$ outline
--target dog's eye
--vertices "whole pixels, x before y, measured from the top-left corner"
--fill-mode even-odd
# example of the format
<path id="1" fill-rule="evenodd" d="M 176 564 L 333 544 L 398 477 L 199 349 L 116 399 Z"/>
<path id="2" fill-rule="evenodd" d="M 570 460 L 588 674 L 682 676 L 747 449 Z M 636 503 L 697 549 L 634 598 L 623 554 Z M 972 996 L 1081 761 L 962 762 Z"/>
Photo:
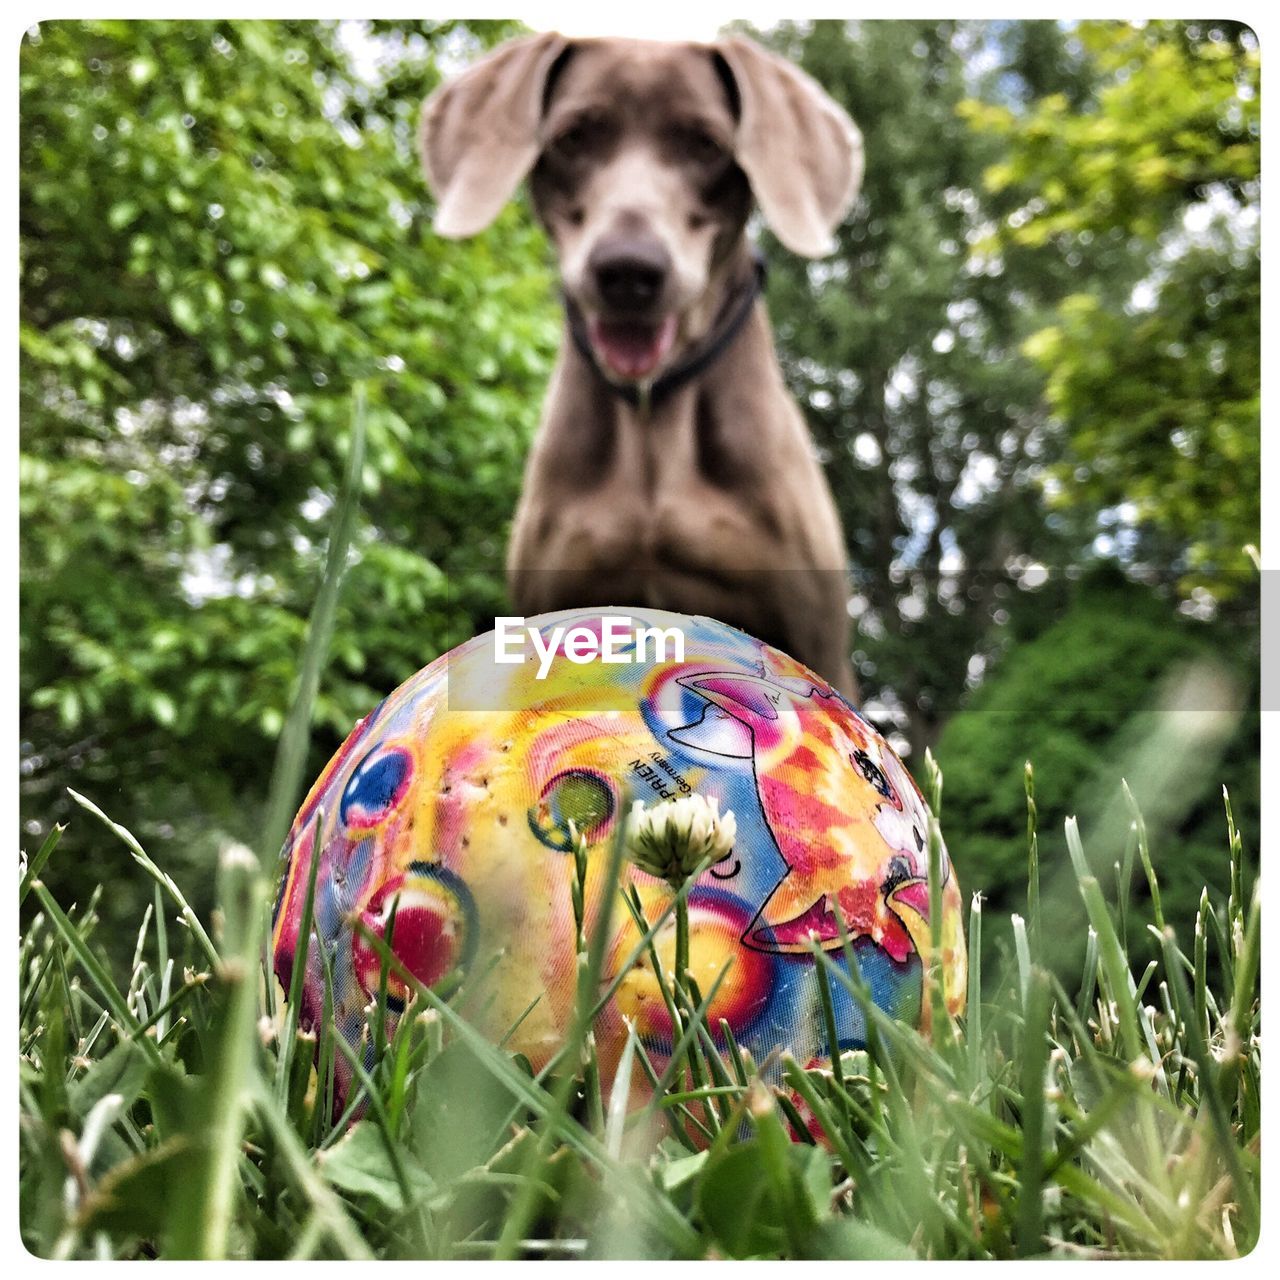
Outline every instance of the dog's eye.
<path id="1" fill-rule="evenodd" d="M 678 131 L 678 143 L 683 153 L 690 158 L 701 163 L 711 163 L 718 159 L 725 153 L 719 141 L 707 131 L 695 126 L 688 126 Z"/>
<path id="2" fill-rule="evenodd" d="M 571 155 L 575 154 L 584 148 L 588 139 L 588 130 L 583 126 L 578 125 L 571 127 L 560 134 L 555 141 L 554 145 L 557 151 L 566 155 Z"/>
<path id="3" fill-rule="evenodd" d="M 587 119 L 582 119 L 574 122 L 557 134 L 551 145 L 551 149 L 561 158 L 570 160 L 579 157 L 592 148 L 599 140 L 604 129 L 600 122 Z"/>

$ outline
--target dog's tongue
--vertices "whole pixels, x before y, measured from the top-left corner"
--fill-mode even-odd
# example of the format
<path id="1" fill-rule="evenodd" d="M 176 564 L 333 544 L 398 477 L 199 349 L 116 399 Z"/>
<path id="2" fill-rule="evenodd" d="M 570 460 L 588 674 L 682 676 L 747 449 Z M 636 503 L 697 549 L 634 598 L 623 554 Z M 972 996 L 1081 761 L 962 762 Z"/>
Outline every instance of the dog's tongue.
<path id="1" fill-rule="evenodd" d="M 654 372 L 674 345 L 677 324 L 675 316 L 668 316 L 655 325 L 649 325 L 596 318 L 590 324 L 591 343 L 601 361 L 616 377 L 641 382 Z"/>

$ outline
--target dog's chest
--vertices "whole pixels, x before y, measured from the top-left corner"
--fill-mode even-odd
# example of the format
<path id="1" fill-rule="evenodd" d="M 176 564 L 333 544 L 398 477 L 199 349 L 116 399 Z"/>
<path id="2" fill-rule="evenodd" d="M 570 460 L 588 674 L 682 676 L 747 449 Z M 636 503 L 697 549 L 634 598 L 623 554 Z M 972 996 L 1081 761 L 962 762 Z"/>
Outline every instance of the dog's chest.
<path id="1" fill-rule="evenodd" d="M 671 412 L 646 415 L 638 411 L 634 416 L 628 415 L 618 424 L 616 436 L 617 445 L 610 466 L 609 487 L 615 489 L 629 484 L 635 488 L 651 518 L 658 516 L 664 504 L 694 495 L 708 484 L 699 471 L 696 442 L 696 425 L 687 412 Z"/>
<path id="2" fill-rule="evenodd" d="M 659 567 L 702 558 L 698 548 L 711 537 L 718 541 L 735 534 L 751 540 L 759 536 L 759 511 L 731 483 L 736 469 L 731 459 L 721 456 L 701 434 L 707 427 L 689 405 L 684 412 L 656 415 L 646 422 L 637 415 L 615 423 L 613 447 L 556 505 L 554 521 L 564 545 L 589 554 L 601 568 Z"/>

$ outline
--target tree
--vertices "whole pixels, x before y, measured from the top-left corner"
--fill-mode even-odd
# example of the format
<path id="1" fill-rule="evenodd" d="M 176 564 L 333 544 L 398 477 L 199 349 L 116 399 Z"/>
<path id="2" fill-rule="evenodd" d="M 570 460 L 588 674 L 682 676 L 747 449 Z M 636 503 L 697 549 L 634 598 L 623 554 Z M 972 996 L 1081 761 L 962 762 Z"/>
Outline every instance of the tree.
<path id="1" fill-rule="evenodd" d="M 1023 761 L 1035 762 L 1045 866 L 1065 865 L 1062 820 L 1077 812 L 1109 886 L 1118 769 L 1130 769 L 1151 824 L 1170 920 L 1192 919 L 1201 883 L 1214 880 L 1223 847 L 1222 782 L 1229 784 L 1248 846 L 1258 822 L 1256 585 L 1187 569 L 1238 567 L 1240 544 L 1257 538 L 1258 264 L 1247 243 L 1256 201 L 1256 50 L 1242 29 L 1122 23 L 786 23 L 766 37 L 799 61 L 846 106 L 865 134 L 864 189 L 832 260 L 809 267 L 775 255 L 770 296 L 788 376 L 815 429 L 841 509 L 861 592 L 862 681 L 873 716 L 896 724 L 914 749 L 933 744 L 946 776 L 943 826 L 965 886 L 984 891 L 993 910 L 1025 909 L 1026 833 Z M 1173 670 L 1213 652 L 1241 700 L 1240 721 L 1215 720 L 1217 739 L 1162 788 L 1161 769 L 1178 762 L 1157 703 Z M 1198 238 L 1185 231 L 1211 208 L 1234 214 Z M 1125 574 L 1156 581 L 1161 590 L 1122 581 Z M 1116 557 L 1097 577 L 1089 566 Z"/>
<path id="2" fill-rule="evenodd" d="M 251 841 L 323 557 L 328 512 L 346 454 L 352 387 L 363 382 L 370 401 L 363 518 L 318 710 L 314 767 L 388 690 L 501 609 L 501 551 L 558 326 L 543 238 L 519 209 L 509 210 L 486 235 L 460 245 L 435 238 L 413 141 L 418 103 L 438 78 L 437 55 L 463 56 L 510 31 L 509 24 L 384 26 L 375 72 L 356 75 L 345 29 L 332 23 L 89 22 L 42 23 L 21 47 L 21 541 L 23 812 L 29 833 L 70 812 L 62 786 L 86 790 L 167 860 L 212 872 L 211 827 Z M 120 858 L 124 851 L 80 822 L 74 838 L 91 857 Z"/>
<path id="3" fill-rule="evenodd" d="M 1110 891 L 1122 863 L 1130 815 L 1119 788 L 1125 776 L 1144 815 L 1165 916 L 1185 935 L 1194 922 L 1202 885 L 1224 885 L 1225 818 L 1221 787 L 1228 785 L 1250 863 L 1255 866 L 1260 794 L 1257 646 L 1242 644 L 1237 628 L 1170 616 L 1168 602 L 1150 588 L 1132 582 L 1114 565 L 1096 567 L 1077 584 L 1064 617 L 1035 637 L 1012 648 L 988 681 L 946 725 L 936 749 L 945 777 L 942 829 L 966 890 L 982 892 L 986 910 L 998 919 L 1013 910 L 1027 915 L 1027 809 L 1023 762 L 1033 764 L 1046 929 L 1052 929 L 1066 959 L 1078 938 L 1068 923 L 1082 917 L 1064 838 L 1064 819 L 1078 814 L 1083 841 L 1099 879 Z M 1141 866 L 1135 860 L 1134 901 L 1147 896 Z M 1135 953 L 1156 952 L 1143 938 L 1129 939 Z"/>
<path id="4" fill-rule="evenodd" d="M 861 680 L 871 713 L 898 726 L 900 743 L 921 752 L 1002 647 L 1011 615 L 1045 614 L 1060 606 L 1064 585 L 1056 575 L 1043 590 L 1044 567 L 1071 563 L 1081 542 L 1072 520 L 1047 520 L 1039 477 L 1056 446 L 1042 403 L 1043 376 L 1020 348 L 1068 286 L 1068 272 L 1021 244 L 1002 255 L 976 256 L 972 248 L 1017 200 L 1016 194 L 987 192 L 980 177 L 1000 154 L 992 139 L 970 128 L 959 110 L 973 90 L 1022 105 L 1053 89 L 1084 95 L 1081 70 L 1061 53 L 1067 36 L 1051 24 L 1017 24 L 1001 30 L 975 23 L 785 23 L 764 37 L 803 65 L 849 110 L 865 137 L 866 172 L 859 203 L 839 235 L 835 257 L 810 266 L 775 254 L 770 295 L 787 375 L 814 428 L 842 514 L 856 577 Z M 979 53 L 990 56 L 992 69 L 976 81 L 972 65 Z"/>
<path id="5" fill-rule="evenodd" d="M 1257 270 L 1246 240 L 1256 198 L 1256 50 L 1247 31 L 1163 23 L 1139 30 L 1122 23 L 816 22 L 783 24 L 763 36 L 802 64 L 847 107 L 864 134 L 867 163 L 862 195 L 830 261 L 809 265 L 776 255 L 770 294 L 788 378 L 812 421 L 844 519 L 858 586 L 860 665 L 869 710 L 917 751 L 934 742 L 943 724 L 1011 643 L 1052 622 L 1070 597 L 1067 573 L 1108 555 L 1191 589 L 1188 567 L 1240 569 L 1242 543 L 1257 538 Z M 1236 208 L 1233 230 L 1170 245 L 1172 230 L 1203 214 L 1205 194 Z M 1218 576 L 1213 596 L 1223 599 L 1233 585 Z M 1136 296 L 1151 314 L 1133 315 Z"/>
<path id="6" fill-rule="evenodd" d="M 1143 269 L 1121 299 L 1075 288 L 1025 348 L 1047 374 L 1047 402 L 1065 429 L 1067 450 L 1053 470 L 1054 502 L 1111 510 L 1114 539 L 1128 532 L 1133 556 L 1157 563 L 1165 557 L 1186 588 L 1198 585 L 1222 598 L 1237 593 L 1241 571 L 1252 577 L 1244 546 L 1259 539 L 1261 492 L 1259 198 L 1260 146 L 1260 54 L 1254 33 L 1236 23 L 1082 23 L 1073 38 L 1100 83 L 1095 98 L 1081 109 L 1061 94 L 1048 94 L 1024 112 L 996 104 L 965 103 L 967 119 L 1005 145 L 1005 156 L 984 175 L 988 192 L 1029 185 L 1035 196 L 990 237 L 992 245 L 1047 246 L 1066 261 L 1081 242 L 1116 236 L 1130 244 Z"/>

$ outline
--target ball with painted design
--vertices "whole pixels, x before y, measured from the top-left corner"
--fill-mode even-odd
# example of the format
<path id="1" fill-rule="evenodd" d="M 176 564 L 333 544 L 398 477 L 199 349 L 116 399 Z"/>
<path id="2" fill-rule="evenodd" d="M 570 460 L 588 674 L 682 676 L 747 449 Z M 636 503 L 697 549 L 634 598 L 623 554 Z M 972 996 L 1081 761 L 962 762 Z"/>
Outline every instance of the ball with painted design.
<path id="1" fill-rule="evenodd" d="M 310 792 L 287 839 L 272 933 L 276 973 L 289 989 L 313 851 L 318 848 L 313 930 L 302 988 L 301 1023 L 314 1026 L 324 1007 L 323 953 L 329 963 L 336 1030 L 357 1047 L 383 976 L 379 947 L 394 913 L 390 948 L 418 981 L 444 992 L 463 980 L 461 1006 L 472 1022 L 541 1068 L 562 1044 L 572 1014 L 576 977 L 571 824 L 588 842 L 585 906 L 588 935 L 616 884 L 604 883 L 611 842 L 638 798 L 650 805 L 695 792 L 716 800 L 737 819 L 734 849 L 702 875 L 689 894 L 690 971 L 704 993 L 718 984 L 707 1021 L 718 1037 L 721 1018 L 759 1064 L 778 1048 L 809 1064 L 866 1040 L 862 1010 L 840 982 L 832 982 L 837 1045 L 829 1045 L 812 943 L 843 968 L 842 926 L 877 1004 L 896 1016 L 919 1023 L 929 1016 L 922 971 L 931 951 L 927 810 L 918 788 L 884 738 L 827 683 L 779 651 L 716 621 L 652 611 L 550 613 L 531 620 L 549 657 L 499 663 L 492 634 L 475 638 L 418 672 L 357 725 Z M 672 1028 L 657 978 L 646 957 L 622 977 L 594 1027 L 604 1079 L 609 1080 L 632 1023 L 658 1069 L 672 1049 Z M 944 849 L 942 857 L 940 973 L 947 1007 L 960 1008 L 966 981 L 959 887 Z M 621 902 L 615 898 L 605 980 L 616 979 L 641 936 Z M 671 887 L 628 864 L 623 871 L 652 922 L 670 902 Z M 636 635 L 641 628 L 677 629 L 685 639 L 679 662 Z M 394 1024 L 410 992 L 394 971 L 387 976 L 387 1017 Z M 656 936 L 658 956 L 669 974 L 675 951 L 671 915 Z M 581 660 L 608 629 L 615 661 Z M 351 1069 L 338 1055 L 337 1106 L 349 1089 Z"/>

